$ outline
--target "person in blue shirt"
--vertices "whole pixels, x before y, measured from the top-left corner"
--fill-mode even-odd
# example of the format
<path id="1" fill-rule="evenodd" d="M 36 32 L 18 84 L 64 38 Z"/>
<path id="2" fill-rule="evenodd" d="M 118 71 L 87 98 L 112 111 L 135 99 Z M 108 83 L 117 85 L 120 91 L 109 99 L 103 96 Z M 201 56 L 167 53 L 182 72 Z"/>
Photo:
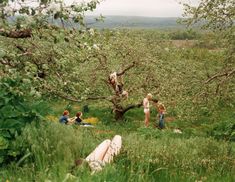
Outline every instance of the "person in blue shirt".
<path id="1" fill-rule="evenodd" d="M 70 111 L 66 110 L 62 113 L 64 114 L 60 117 L 59 122 L 63 124 L 68 124 L 69 120 L 69 112 Z"/>

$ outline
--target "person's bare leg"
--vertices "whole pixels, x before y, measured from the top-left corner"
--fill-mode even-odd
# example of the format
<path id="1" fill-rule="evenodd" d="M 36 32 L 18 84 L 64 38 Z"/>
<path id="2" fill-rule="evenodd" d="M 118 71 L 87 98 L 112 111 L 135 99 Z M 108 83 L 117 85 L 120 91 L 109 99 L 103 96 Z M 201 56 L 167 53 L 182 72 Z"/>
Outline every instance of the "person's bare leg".
<path id="1" fill-rule="evenodd" d="M 87 156 L 85 160 L 87 161 L 92 171 L 94 172 L 102 170 L 102 168 L 105 164 L 110 162 L 113 160 L 113 156 L 118 154 L 121 148 L 122 141 L 121 140 L 121 136 L 117 135 L 116 134 L 112 141 L 108 140 L 103 141 L 100 145 L 96 147 L 96 148 L 92 153 Z"/>
<path id="2" fill-rule="evenodd" d="M 146 112 L 145 115 L 145 126 L 148 127 L 149 125 L 150 116 L 150 112 Z"/>
<path id="3" fill-rule="evenodd" d="M 106 163 L 110 163 L 113 159 L 113 157 L 119 153 L 121 148 L 122 143 L 121 136 L 119 135 L 115 135 L 111 142 L 109 147 L 106 153 L 105 154 L 104 159 L 103 157 L 103 162 Z"/>
<path id="4" fill-rule="evenodd" d="M 112 140 L 105 140 L 95 148 L 95 150 L 88 155 L 85 160 L 89 162 L 90 161 L 95 161 L 99 160 L 102 161 L 110 145 L 111 141 Z"/>
<path id="5" fill-rule="evenodd" d="M 146 127 L 147 114 L 146 112 L 145 114 L 145 118 L 144 123 Z"/>
<path id="6" fill-rule="evenodd" d="M 102 161 L 110 145 L 111 141 L 112 140 L 106 140 L 104 141 L 96 147 L 96 149 L 91 153 L 87 156 L 85 160 L 87 161 L 92 171 L 92 173 L 99 171 L 101 171 L 104 165 L 104 162 Z"/>

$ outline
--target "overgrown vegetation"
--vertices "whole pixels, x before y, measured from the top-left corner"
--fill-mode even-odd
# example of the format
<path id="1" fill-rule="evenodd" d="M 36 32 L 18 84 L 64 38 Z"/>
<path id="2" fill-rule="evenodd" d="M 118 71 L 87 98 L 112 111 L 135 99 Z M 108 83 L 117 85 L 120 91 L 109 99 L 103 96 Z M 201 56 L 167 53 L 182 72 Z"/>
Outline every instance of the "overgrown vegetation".
<path id="1" fill-rule="evenodd" d="M 87 28 L 84 19 L 84 13 L 95 8 L 99 2 L 94 0 L 87 4 L 79 4 L 67 6 L 61 2 L 53 1 L 38 1 L 38 7 L 34 9 L 23 3 L 21 8 L 16 11 L 7 9 L 9 2 L 4 0 L 1 5 L 0 40 L 0 160 L 1 167 L 0 172 L 1 180 L 18 181 L 157 181 L 225 181 L 234 181 L 235 159 L 235 134 L 234 53 L 234 26 L 230 19 L 234 20 L 232 9 L 234 1 L 215 1 L 205 0 L 196 8 L 186 5 L 186 14 L 193 15 L 192 19 L 185 19 L 189 24 L 208 19 L 206 26 L 217 31 L 201 31 L 192 29 L 184 30 L 138 30 L 124 29 L 110 30 L 106 29 L 98 30 Z M 106 166 L 102 172 L 91 175 L 88 166 L 83 166 L 70 171 L 75 159 L 84 158 L 103 140 L 107 138 L 111 138 L 116 134 L 120 134 L 123 139 L 123 146 L 121 152 L 112 164 Z M 157 130 L 157 108 L 151 107 L 151 128 L 143 128 L 143 112 L 141 106 L 143 97 L 150 92 L 167 106 L 166 130 Z M 97 117 L 98 124 L 93 128 L 83 128 L 67 125 L 61 125 L 57 120 L 64 109 L 68 109 L 73 117 L 77 111 L 81 111 L 83 105 L 88 105 L 90 112 L 84 114 L 84 118 L 91 117 Z M 129 93 L 128 97 L 119 94 L 109 81 L 109 75 L 114 72 L 119 72 L 121 87 Z M 221 8 L 221 12 L 211 11 L 216 14 L 225 12 L 232 13 L 222 17 L 227 21 L 221 22 L 208 15 L 208 6 Z M 16 12 L 29 15 L 18 17 L 9 23 L 7 18 Z M 51 22 L 52 18 L 60 22 L 59 26 Z M 174 133 L 174 129 L 180 129 L 182 133 Z M 42 13 L 43 9 L 47 12 Z"/>
<path id="2" fill-rule="evenodd" d="M 14 149 L 13 144 L 14 140 L 21 134 L 21 129 L 32 122 L 38 122 L 42 120 L 44 116 L 48 113 L 48 108 L 46 103 L 37 97 L 40 97 L 31 87 L 30 83 L 25 79 L 20 79 L 20 77 L 16 77 L 14 80 L 9 78 L 5 78 L 1 79 L 0 88 L 1 92 L 0 97 L 0 110 L 1 114 L 0 119 L 0 153 L 1 155 L 0 160 L 0 164 L 5 164 L 13 160 L 13 161 L 18 160 L 20 156 L 25 154 L 19 151 Z M 26 97 L 25 93 L 26 89 L 29 93 Z M 34 101 L 31 100 L 34 99 Z"/>
<path id="3" fill-rule="evenodd" d="M 205 135 L 201 135 L 199 129 L 195 128 L 194 132 L 188 130 L 194 126 L 186 127 L 181 126 L 183 134 L 174 134 L 170 128 L 162 131 L 152 128 L 143 128 L 143 118 L 136 117 L 140 111 L 136 110 L 128 114 L 129 121 L 126 121 L 123 125 L 111 123 L 105 125 L 101 123 L 94 128 L 82 128 L 62 125 L 57 122 L 42 122 L 38 127 L 34 123 L 28 126 L 23 130 L 22 135 L 18 137 L 14 144 L 15 149 L 26 152 L 27 157 L 22 160 L 19 165 L 15 165 L 15 163 L 11 163 L 8 167 L 1 171 L 1 176 L 4 176 L 4 180 L 8 179 L 11 181 L 31 181 L 35 179 L 39 181 L 51 180 L 52 181 L 62 181 L 67 178 L 75 159 L 84 158 L 105 138 L 111 138 L 116 134 L 120 134 L 123 138 L 123 147 L 120 155 L 117 156 L 112 164 L 106 166 L 103 171 L 94 175 L 90 175 L 90 169 L 85 166 L 76 168 L 72 173 L 75 176 L 66 180 L 71 181 L 77 181 L 81 180 L 90 181 L 102 181 L 107 180 L 124 181 L 128 180 L 133 181 L 154 181 L 156 178 L 162 181 L 194 181 L 198 180 L 207 181 L 232 181 L 234 178 L 234 162 L 235 152 L 234 143 L 214 139 Z M 96 107 L 92 107 L 90 115 L 99 113 L 101 117 L 103 112 Z M 170 127 L 171 122 L 166 125 Z M 17 174 L 13 175 L 16 170 Z"/>

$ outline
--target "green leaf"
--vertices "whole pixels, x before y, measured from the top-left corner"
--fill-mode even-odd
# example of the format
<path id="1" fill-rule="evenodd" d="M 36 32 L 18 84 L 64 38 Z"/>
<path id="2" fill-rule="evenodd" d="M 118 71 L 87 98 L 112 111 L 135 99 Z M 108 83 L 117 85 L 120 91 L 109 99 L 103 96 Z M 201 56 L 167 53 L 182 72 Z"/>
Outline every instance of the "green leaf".
<path id="1" fill-rule="evenodd" d="M 0 156 L 0 164 L 3 163 L 4 160 L 4 156 Z M 1 1 L 0 0 L 0 2 L 1 2 Z"/>
<path id="2" fill-rule="evenodd" d="M 0 130 L 0 136 L 4 137 L 5 138 L 12 138 L 12 137 L 8 130 Z"/>
<path id="3" fill-rule="evenodd" d="M 9 143 L 4 137 L 0 136 L 0 150 L 3 150 L 8 148 Z"/>
<path id="4" fill-rule="evenodd" d="M 0 0 L 0 4 L 7 3 L 9 1 L 7 0 Z"/>
<path id="5" fill-rule="evenodd" d="M 14 117 L 14 110 L 15 110 L 13 106 L 9 105 L 8 105 L 4 106 L 4 107 L 0 109 L 0 111 L 5 119 L 6 118 Z"/>
<path id="6" fill-rule="evenodd" d="M 24 122 L 21 121 L 23 120 L 17 119 L 18 120 L 14 119 L 5 119 L 7 120 L 0 121 L 0 128 L 3 129 L 10 129 L 12 128 L 17 130 L 22 126 L 24 125 Z"/>

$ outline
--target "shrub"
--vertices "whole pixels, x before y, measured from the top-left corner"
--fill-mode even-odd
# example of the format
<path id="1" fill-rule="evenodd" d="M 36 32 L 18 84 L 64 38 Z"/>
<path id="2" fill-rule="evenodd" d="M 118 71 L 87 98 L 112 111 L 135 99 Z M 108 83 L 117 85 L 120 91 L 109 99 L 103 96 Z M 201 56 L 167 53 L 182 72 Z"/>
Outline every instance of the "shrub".
<path id="1" fill-rule="evenodd" d="M 171 33 L 169 33 L 170 38 L 173 40 L 190 40 L 197 39 L 201 36 L 195 31 L 191 30 L 183 31 L 178 31 L 180 30 L 176 31 Z"/>
<path id="2" fill-rule="evenodd" d="M 235 141 L 235 120 L 227 120 L 229 121 L 220 122 L 214 126 L 210 132 L 209 133 L 209 134 L 217 139 L 222 139 L 231 141 Z"/>
<path id="3" fill-rule="evenodd" d="M 12 141 L 16 139 L 21 132 L 21 129 L 27 124 L 33 121 L 37 122 L 41 121 L 43 117 L 48 111 L 48 109 L 45 103 L 32 96 L 26 96 L 23 91 L 29 89 L 29 85 L 25 84 L 24 85 L 24 81 L 18 78 L 14 79 L 5 78 L 1 80 L 0 87 L 1 92 L 0 95 L 0 114 L 1 112 L 0 119 L 0 164 L 7 162 L 16 158 L 22 154 L 18 151 L 14 150 L 12 147 Z"/>

